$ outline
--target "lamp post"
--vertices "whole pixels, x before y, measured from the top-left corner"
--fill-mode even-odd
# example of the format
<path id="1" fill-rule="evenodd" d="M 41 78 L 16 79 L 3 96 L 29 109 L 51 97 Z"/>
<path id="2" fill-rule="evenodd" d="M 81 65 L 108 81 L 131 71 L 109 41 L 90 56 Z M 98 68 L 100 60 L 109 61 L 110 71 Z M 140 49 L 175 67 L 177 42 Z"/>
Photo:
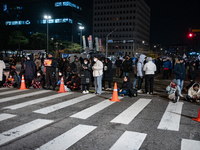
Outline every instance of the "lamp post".
<path id="1" fill-rule="evenodd" d="M 81 30 L 80 35 L 80 44 L 82 47 L 82 31 L 84 28 L 84 26 L 79 26 L 80 32 Z"/>
<path id="2" fill-rule="evenodd" d="M 106 36 L 106 58 L 108 55 L 107 56 L 108 49 L 108 36 L 110 35 L 118 29 L 119 28 L 116 28 Z"/>
<path id="3" fill-rule="evenodd" d="M 49 34 L 48 29 L 48 20 L 51 19 L 51 16 L 49 16 L 45 15 L 44 18 L 45 20 L 46 18 L 47 30 L 47 55 L 49 53 L 48 48 L 49 50 L 48 38 Z"/>

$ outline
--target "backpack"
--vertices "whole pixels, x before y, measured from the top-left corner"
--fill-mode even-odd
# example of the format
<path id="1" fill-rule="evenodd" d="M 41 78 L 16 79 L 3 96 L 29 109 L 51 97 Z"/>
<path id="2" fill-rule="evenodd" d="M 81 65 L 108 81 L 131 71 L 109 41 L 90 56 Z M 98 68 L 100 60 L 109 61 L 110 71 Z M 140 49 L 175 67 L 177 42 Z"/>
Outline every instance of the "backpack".
<path id="1" fill-rule="evenodd" d="M 137 97 L 137 91 L 134 89 L 129 89 L 129 97 Z"/>

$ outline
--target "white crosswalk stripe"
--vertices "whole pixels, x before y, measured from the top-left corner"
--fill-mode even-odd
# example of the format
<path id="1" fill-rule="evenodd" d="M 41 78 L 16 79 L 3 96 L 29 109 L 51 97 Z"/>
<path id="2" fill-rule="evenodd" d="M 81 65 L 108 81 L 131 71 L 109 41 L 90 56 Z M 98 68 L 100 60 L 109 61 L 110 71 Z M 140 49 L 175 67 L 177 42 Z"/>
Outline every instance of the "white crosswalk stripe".
<path id="1" fill-rule="evenodd" d="M 51 113 L 60 109 L 73 105 L 80 102 L 84 101 L 93 97 L 95 97 L 95 95 L 91 94 L 87 94 L 89 95 L 84 95 L 70 100 L 65 102 L 60 103 L 53 105 L 52 105 L 48 107 L 47 107 L 34 111 L 35 113 L 46 114 Z"/>
<path id="2" fill-rule="evenodd" d="M 109 100 L 105 100 L 93 106 L 79 112 L 69 117 L 72 117 L 82 119 L 86 119 L 90 117 L 100 111 L 115 103 L 116 102 L 112 102 Z M 119 96 L 119 99 L 122 99 L 122 97 L 120 98 Z"/>
<path id="3" fill-rule="evenodd" d="M 12 118 L 16 116 L 16 115 L 9 114 L 3 113 L 4 114 L 0 114 L 0 121 L 6 120 Z"/>
<path id="4" fill-rule="evenodd" d="M 17 99 L 23 98 L 36 95 L 47 93 L 52 91 L 42 90 L 41 91 L 33 92 L 25 94 L 15 96 L 9 97 L 4 98 L 0 99 L 0 103 L 1 103 L 14 100 Z"/>
<path id="5" fill-rule="evenodd" d="M 24 92 L 24 90 L 11 90 L 13 91 L 8 91 L 0 93 L 0 95 L 13 94 L 13 93 Z"/>
<path id="6" fill-rule="evenodd" d="M 36 130 L 53 122 L 52 120 L 38 119 L 35 120 L 28 123 L 12 129 L 8 131 L 4 132 L 0 134 L 0 145 L 2 145 L 13 140 L 25 135 L 32 132 Z"/>
<path id="7" fill-rule="evenodd" d="M 182 109 L 184 103 L 183 102 L 171 103 L 171 101 L 168 105 L 168 106 L 159 124 L 157 128 L 160 129 L 164 130 L 179 131 L 180 122 Z"/>
<path id="8" fill-rule="evenodd" d="M 187 139 L 182 139 L 181 144 L 181 150 L 199 150 L 200 148 L 200 141 L 193 140 Z"/>
<path id="9" fill-rule="evenodd" d="M 35 104 L 51 100 L 53 100 L 53 99 L 65 96 L 72 94 L 74 93 L 72 92 L 68 92 L 66 93 L 62 93 L 53 95 L 38 99 L 29 101 L 27 102 L 20 103 L 18 104 L 5 107 L 2 109 L 12 109 L 13 110 L 21 108 Z"/>
<path id="10" fill-rule="evenodd" d="M 151 99 L 139 99 L 138 101 L 133 104 L 128 108 L 124 111 L 111 121 L 113 123 L 117 123 L 128 124 L 143 110 L 151 101 Z"/>
<path id="11" fill-rule="evenodd" d="M 141 146 L 147 135 L 148 134 L 133 132 L 129 131 L 125 131 L 123 134 L 110 149 L 111 150 L 139 150 L 139 149 Z"/>
<path id="12" fill-rule="evenodd" d="M 0 88 L 0 92 L 2 90 L 10 90 L 12 88 Z"/>
<path id="13" fill-rule="evenodd" d="M 81 125 L 79 125 L 75 127 L 61 135 L 51 141 L 50 141 L 47 143 L 41 146 L 40 148 L 36 149 L 37 150 L 65 150 L 77 142 L 85 136 L 91 132 L 98 127 L 95 126 Z"/>

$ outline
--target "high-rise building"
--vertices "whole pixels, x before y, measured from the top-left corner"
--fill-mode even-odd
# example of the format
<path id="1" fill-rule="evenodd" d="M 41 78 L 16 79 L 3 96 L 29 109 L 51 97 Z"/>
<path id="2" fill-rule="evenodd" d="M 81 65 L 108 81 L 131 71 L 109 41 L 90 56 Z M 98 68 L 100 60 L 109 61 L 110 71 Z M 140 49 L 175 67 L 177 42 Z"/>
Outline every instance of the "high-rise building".
<path id="1" fill-rule="evenodd" d="M 44 16 L 47 15 L 51 16 L 51 19 L 48 20 L 49 31 L 49 35 L 52 39 L 54 38 L 58 38 L 70 41 L 73 40 L 73 42 L 80 43 L 80 36 L 81 30 L 80 32 L 79 26 L 84 26 L 84 30 L 82 31 L 84 35 L 88 36 L 92 34 L 92 0 L 90 0 L 86 3 L 81 0 L 71 0 L 67 1 L 63 0 L 17 0 L 19 1 L 13 0 L 3 0 L 0 4 L 0 15 L 0 26 L 8 26 L 14 30 L 21 30 L 25 32 L 30 34 L 38 32 L 42 32 L 46 33 L 47 29 L 47 20 L 45 20 Z"/>
<path id="2" fill-rule="evenodd" d="M 108 35 L 108 54 L 119 54 L 121 53 L 125 55 L 132 55 L 135 53 L 145 53 L 149 52 L 149 48 L 150 26 L 150 7 L 146 4 L 144 0 L 93 0 L 93 36 L 101 39 L 102 41 L 104 53 L 106 48 L 106 38 Z"/>

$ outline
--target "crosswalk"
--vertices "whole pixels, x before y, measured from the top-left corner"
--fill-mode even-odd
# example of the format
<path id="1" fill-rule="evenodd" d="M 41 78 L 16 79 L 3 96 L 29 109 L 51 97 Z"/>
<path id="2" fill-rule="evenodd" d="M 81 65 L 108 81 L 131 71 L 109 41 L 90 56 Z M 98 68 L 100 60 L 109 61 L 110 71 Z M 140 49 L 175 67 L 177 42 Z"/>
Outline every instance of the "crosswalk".
<path id="1" fill-rule="evenodd" d="M 75 92 L 59 93 L 52 93 L 52 91 L 46 90 L 34 91 L 36 90 L 26 90 L 25 94 L 18 90 L 5 89 L 0 89 L 0 95 L 4 95 L 4 97 L 0 99 L 0 103 L 4 104 L 3 108 L 0 106 L 1 111 L 0 116 L 0 127 L 1 129 L 1 124 L 12 119 L 14 120 L 22 116 L 16 112 L 19 112 L 23 108 L 37 105 L 41 107 L 29 112 L 31 114 L 35 115 L 39 114 L 40 118 L 34 118 L 30 121 L 26 122 L 22 122 L 19 126 L 5 130 L 0 135 L 0 148 L 11 142 L 27 136 L 34 132 L 40 132 L 40 129 L 47 128 L 56 123 L 55 119 L 49 119 L 47 115 L 60 112 L 64 109 L 81 105 L 82 107 L 66 118 L 71 120 L 78 119 L 80 123 L 56 137 L 47 139 L 50 140 L 36 147 L 37 150 L 64 150 L 69 148 L 80 141 L 85 139 L 88 136 L 98 133 L 99 125 L 87 123 L 87 120 L 93 116 L 97 116 L 101 112 L 106 112 L 112 108 L 113 109 L 118 106 L 123 105 L 124 97 L 118 97 L 123 102 L 119 103 L 112 102 L 108 99 L 99 98 L 99 97 L 93 94 L 82 95 Z M 138 98 L 131 102 L 130 102 L 129 106 L 118 107 L 120 110 L 118 114 L 113 113 L 106 124 L 111 125 L 120 125 L 128 127 L 132 125 L 133 121 L 145 111 L 149 109 L 154 100 L 152 96 L 148 98 Z M 147 131 L 132 131 L 127 129 L 121 134 L 117 134 L 118 138 L 109 145 L 108 149 L 113 150 L 128 150 L 130 149 L 139 150 L 145 142 L 150 136 Z M 181 121 L 181 116 L 184 104 L 183 102 L 173 103 L 169 102 L 164 113 L 158 118 L 159 122 L 154 130 L 159 130 L 171 132 L 171 131 L 178 132 L 180 131 Z M 200 145 L 200 141 L 182 138 L 180 144 L 181 150 L 185 150 L 189 147 L 189 149 L 194 150 L 199 149 Z M 14 104 L 5 106 L 8 101 L 12 101 Z M 28 98 L 22 102 L 17 101 L 23 98 Z M 63 98 L 62 102 L 56 100 L 59 98 Z M 40 98 L 34 98 L 35 95 Z M 149 118 L 152 116 L 146 114 Z M 13 93 L 18 95 L 13 96 Z"/>

